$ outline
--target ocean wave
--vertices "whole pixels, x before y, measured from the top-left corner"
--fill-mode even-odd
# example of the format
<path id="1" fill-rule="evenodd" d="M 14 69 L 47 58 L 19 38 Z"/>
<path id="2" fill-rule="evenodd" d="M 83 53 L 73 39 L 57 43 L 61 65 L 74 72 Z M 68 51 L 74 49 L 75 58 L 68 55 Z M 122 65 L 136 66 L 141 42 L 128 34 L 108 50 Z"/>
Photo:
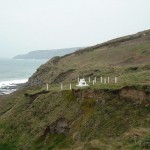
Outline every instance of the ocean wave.
<path id="1" fill-rule="evenodd" d="M 23 79 L 19 80 L 15 80 L 5 81 L 0 81 L 0 95 L 10 94 L 11 93 L 17 90 L 17 85 L 25 83 L 29 80 L 27 79 Z"/>
<path id="2" fill-rule="evenodd" d="M 0 88 L 6 87 L 9 86 L 17 86 L 15 85 L 25 83 L 29 80 L 27 79 L 23 79 L 19 80 L 15 80 L 5 81 L 0 81 Z"/>

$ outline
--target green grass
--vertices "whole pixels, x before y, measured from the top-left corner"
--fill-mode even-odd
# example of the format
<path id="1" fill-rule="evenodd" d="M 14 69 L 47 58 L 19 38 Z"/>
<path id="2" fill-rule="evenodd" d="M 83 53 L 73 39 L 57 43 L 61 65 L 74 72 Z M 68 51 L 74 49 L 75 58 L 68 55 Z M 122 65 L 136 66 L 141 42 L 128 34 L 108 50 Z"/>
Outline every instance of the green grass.
<path id="1" fill-rule="evenodd" d="M 30 83 L 35 83 L 38 79 L 43 83 L 39 86 L 28 87 L 25 89 L 20 90 L 6 97 L 1 97 L 0 104 L 0 150 L 25 150 L 29 149 L 34 150 L 41 149 L 48 150 L 63 149 L 68 150 L 73 149 L 92 150 L 96 150 L 100 149 L 105 150 L 134 150 L 149 149 L 150 135 L 150 117 L 149 98 L 148 96 L 150 92 L 150 51 L 150 44 L 149 42 L 150 36 L 149 31 L 144 39 L 142 35 L 135 35 L 109 42 L 102 45 L 98 45 L 73 54 L 51 60 L 39 68 L 30 79 Z M 139 91 L 148 97 L 147 98 L 143 96 L 139 104 L 134 96 L 129 94 L 130 98 L 127 98 L 119 93 L 124 89 L 130 92 L 134 91 L 139 97 L 143 95 L 138 93 Z M 84 76 L 90 87 L 80 88 L 76 87 L 78 77 L 83 78 Z M 67 125 L 68 133 L 58 133 L 56 129 L 58 128 L 65 128 L 64 122 L 60 123 L 63 119 Z M 106 78 L 110 77 L 110 84 L 99 83 L 101 77 Z M 90 76 L 92 81 L 97 76 L 97 83 L 93 85 L 87 81 Z M 118 83 L 114 84 L 114 78 L 118 76 Z M 49 91 L 46 90 L 46 83 L 49 83 Z M 55 128 L 54 133 L 50 132 L 52 128 Z M 63 85 L 63 90 L 60 89 L 61 82 Z M 53 81 L 59 81 L 58 85 Z M 70 82 L 72 86 L 72 90 L 70 90 Z"/>
<path id="2" fill-rule="evenodd" d="M 11 145 L 4 144 L 0 144 L 0 150 L 12 150 L 14 148 L 9 146 Z"/>
<path id="3" fill-rule="evenodd" d="M 45 94 L 49 92 L 43 88 L 40 89 L 36 90 L 29 90 L 23 95 L 28 96 L 33 96 L 41 94 Z"/>
<path id="4" fill-rule="evenodd" d="M 99 148 L 108 150 L 110 148 L 113 150 L 120 149 L 125 150 L 147 148 L 149 145 L 149 136 L 150 132 L 149 127 L 149 116 L 150 110 L 142 104 L 139 106 L 133 105 L 133 103 L 124 99 L 118 95 L 114 95 L 111 91 L 115 89 L 120 89 L 123 85 L 113 84 L 110 91 L 106 90 L 103 89 L 110 89 L 110 86 L 104 85 L 99 88 L 96 87 L 100 85 L 95 85 L 91 88 L 81 89 L 77 91 L 83 94 L 82 96 L 76 97 L 71 90 L 57 91 L 50 91 L 47 93 L 43 93 L 35 98 L 34 102 L 30 103 L 30 97 L 26 97 L 22 92 L 22 100 L 15 103 L 12 109 L 8 112 L 4 114 L 0 118 L 0 139 L 1 147 L 5 149 L 9 148 L 11 145 L 17 149 L 70 149 L 74 147 L 83 147 L 83 149 L 97 149 Z M 65 118 L 69 122 L 71 126 L 70 130 L 68 134 L 56 134 L 58 133 L 44 135 L 44 131 L 48 125 L 49 127 L 54 123 L 61 118 Z M 87 98 L 83 96 L 85 91 L 93 91 L 91 97 Z M 140 135 L 140 136 L 135 143 L 134 138 L 134 134 Z M 31 92 L 33 93 L 39 94 L 40 89 L 36 90 L 36 89 Z M 139 90 L 143 90 L 142 87 L 131 87 Z M 98 94 L 94 95 L 94 90 Z M 26 92 L 30 92 L 32 91 L 24 91 Z M 14 142 L 14 145 L 10 144 Z"/>

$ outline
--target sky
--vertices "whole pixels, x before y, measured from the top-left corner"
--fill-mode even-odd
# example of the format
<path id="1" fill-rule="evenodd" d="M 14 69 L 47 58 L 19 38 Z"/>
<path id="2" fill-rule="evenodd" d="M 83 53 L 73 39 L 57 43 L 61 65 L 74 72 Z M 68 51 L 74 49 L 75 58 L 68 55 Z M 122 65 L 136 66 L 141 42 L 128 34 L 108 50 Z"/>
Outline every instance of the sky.
<path id="1" fill-rule="evenodd" d="M 145 30 L 150 29 L 150 0 L 0 0 L 0 57 L 12 57 L 16 55 L 21 54 L 28 53 L 29 51 L 38 50 L 55 49 L 85 46 L 91 46 L 97 44 L 119 37 L 139 32 Z"/>

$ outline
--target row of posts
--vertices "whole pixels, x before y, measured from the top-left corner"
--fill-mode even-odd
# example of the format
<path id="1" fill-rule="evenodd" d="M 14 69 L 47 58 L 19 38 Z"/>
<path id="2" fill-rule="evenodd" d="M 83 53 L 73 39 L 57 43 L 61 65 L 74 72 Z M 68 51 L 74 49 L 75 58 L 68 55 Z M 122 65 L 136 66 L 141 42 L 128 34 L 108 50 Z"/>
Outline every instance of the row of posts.
<path id="1" fill-rule="evenodd" d="M 101 83 L 108 84 L 106 83 L 110 83 L 110 77 L 105 78 L 101 77 L 100 79 Z M 93 81 L 93 85 L 97 82 L 97 78 L 95 77 Z M 115 83 L 119 82 L 118 81 L 118 78 L 116 76 L 115 78 Z M 91 78 L 89 76 L 89 83 L 91 83 Z M 78 81 L 79 83 L 79 79 L 78 77 Z"/>
<path id="2" fill-rule="evenodd" d="M 49 85 L 47 83 L 46 85 L 46 89 L 48 92 L 49 88 Z M 61 82 L 61 90 L 63 90 L 63 84 Z M 72 84 L 70 84 L 70 91 L 72 88 Z"/>
<path id="3" fill-rule="evenodd" d="M 106 83 L 110 83 L 110 78 L 109 77 L 105 78 L 101 77 L 100 79 L 101 83 L 108 84 Z M 92 83 L 94 84 L 92 85 L 96 84 L 97 80 L 97 78 L 95 77 Z M 49 88 L 49 86 L 47 83 L 46 85 L 46 89 L 48 92 Z M 115 83 L 119 82 L 118 81 L 118 79 L 116 76 L 115 78 Z M 61 82 L 61 90 L 63 90 L 63 85 Z M 72 89 L 72 85 L 70 82 L 70 91 Z M 89 76 L 89 83 L 91 83 L 91 79 Z M 78 83 L 80 79 L 78 77 Z"/>

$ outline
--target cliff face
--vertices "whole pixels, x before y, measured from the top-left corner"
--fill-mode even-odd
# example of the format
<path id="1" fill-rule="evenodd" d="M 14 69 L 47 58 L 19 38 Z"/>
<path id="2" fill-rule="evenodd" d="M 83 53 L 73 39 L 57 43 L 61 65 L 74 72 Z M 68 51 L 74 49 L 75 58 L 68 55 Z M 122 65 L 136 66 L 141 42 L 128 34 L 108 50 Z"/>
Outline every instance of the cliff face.
<path id="1" fill-rule="evenodd" d="M 120 89 L 112 90 L 87 89 L 56 92 L 49 91 L 45 92 L 38 89 L 23 90 L 12 94 L 5 99 L 0 101 L 3 107 L 0 111 L 0 148 L 13 150 L 20 149 L 26 150 L 27 149 L 42 149 L 46 150 L 53 149 L 63 149 L 67 150 L 74 149 L 72 150 L 80 149 L 84 150 L 99 149 L 108 149 L 111 147 L 112 150 L 121 149 L 127 150 L 136 148 L 139 149 L 149 149 L 150 123 L 149 117 L 150 111 L 150 93 L 148 85 L 143 87 L 125 87 Z"/>
<path id="2" fill-rule="evenodd" d="M 120 77 L 123 81 L 125 77 L 126 79 L 127 74 L 131 75 L 132 69 L 137 68 L 137 72 L 139 71 L 140 76 L 147 67 L 148 71 L 150 67 L 150 30 L 145 31 L 136 34 L 113 40 L 91 47 L 80 50 L 62 57 L 56 57 L 52 59 L 38 69 L 29 80 L 28 85 L 35 85 L 47 83 L 51 84 L 54 83 L 59 83 L 68 81 L 72 81 L 76 80 L 79 76 L 83 77 L 103 75 L 110 75 L 110 76 L 115 74 Z M 141 79 L 137 79 L 139 83 Z M 141 81 L 144 82 L 146 81 Z"/>

